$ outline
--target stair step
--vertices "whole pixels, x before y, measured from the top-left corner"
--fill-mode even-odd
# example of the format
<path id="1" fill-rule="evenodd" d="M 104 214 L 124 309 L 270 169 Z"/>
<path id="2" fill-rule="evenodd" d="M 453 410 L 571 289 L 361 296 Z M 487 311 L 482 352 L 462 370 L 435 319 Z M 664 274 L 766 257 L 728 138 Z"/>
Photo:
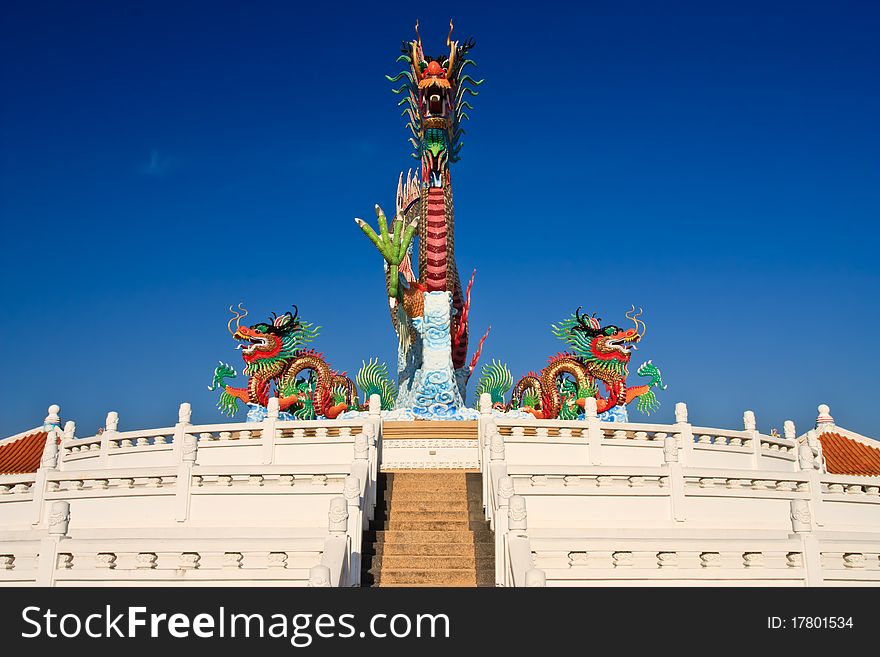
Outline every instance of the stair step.
<path id="1" fill-rule="evenodd" d="M 439 521 L 450 522 L 467 522 L 469 518 L 467 509 L 463 509 L 455 511 L 437 510 L 400 510 L 396 504 L 386 516 L 390 522 L 402 521 L 407 522 L 434 522 Z"/>
<path id="2" fill-rule="evenodd" d="M 468 520 L 454 521 L 425 521 L 403 520 L 396 520 L 392 519 L 387 522 L 387 530 L 392 531 L 410 531 L 427 532 L 437 531 L 441 532 L 448 531 L 467 531 L 470 529 Z"/>
<path id="3" fill-rule="evenodd" d="M 440 512 L 464 512 L 466 515 L 468 511 L 468 504 L 466 500 L 462 500 L 456 496 L 454 499 L 444 500 L 439 500 L 432 498 L 421 500 L 403 499 L 395 499 L 392 513 L 396 514 L 399 512 L 414 513 L 419 512 L 429 513 Z"/>
<path id="4" fill-rule="evenodd" d="M 389 490 L 394 491 L 434 491 L 438 492 L 443 491 L 453 491 L 458 493 L 465 492 L 467 488 L 466 482 L 462 479 L 454 480 L 431 480 L 417 481 L 405 480 L 393 483 Z"/>
<path id="5" fill-rule="evenodd" d="M 401 556 L 405 555 L 420 556 L 464 556 L 481 558 L 494 556 L 494 543 L 483 542 L 477 543 L 456 543 L 446 542 L 424 543 L 388 542 L 379 542 L 363 551 L 364 557 L 382 557 L 388 555 Z"/>
<path id="6" fill-rule="evenodd" d="M 391 542 L 408 543 L 463 543 L 472 544 L 474 541 L 474 533 L 469 530 L 441 531 L 432 530 L 376 530 L 376 540 L 380 542 L 391 543 Z"/>
<path id="7" fill-rule="evenodd" d="M 495 568 L 491 558 L 485 557 L 479 559 L 473 555 L 467 556 L 401 555 L 385 555 L 372 558 L 368 571 L 376 575 L 383 570 L 401 570 L 405 569 L 418 570 L 439 570 L 458 569 Z"/>
<path id="8" fill-rule="evenodd" d="M 476 575 L 473 569 L 387 569 L 383 569 L 378 578 L 379 585 L 383 586 L 387 584 L 399 584 L 422 585 L 436 583 L 455 586 L 477 586 Z"/>
<path id="9" fill-rule="evenodd" d="M 393 498 L 395 502 L 413 501 L 424 502 L 428 501 L 443 502 L 453 502 L 460 501 L 465 499 L 461 492 L 453 491 L 437 491 L 414 489 L 403 490 L 385 491 L 385 501 L 389 501 Z"/>

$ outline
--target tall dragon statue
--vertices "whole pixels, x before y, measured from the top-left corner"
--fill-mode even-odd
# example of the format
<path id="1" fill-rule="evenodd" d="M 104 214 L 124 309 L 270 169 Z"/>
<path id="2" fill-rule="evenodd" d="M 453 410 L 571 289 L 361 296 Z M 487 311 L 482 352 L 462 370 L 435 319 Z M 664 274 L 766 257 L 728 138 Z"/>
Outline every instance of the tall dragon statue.
<path id="1" fill-rule="evenodd" d="M 486 332 L 468 366 L 467 359 L 469 333 L 468 312 L 473 278 L 464 293 L 455 260 L 454 245 L 454 217 L 450 165 L 459 160 L 466 110 L 472 109 L 467 97 L 479 95 L 475 88 L 484 82 L 464 73 L 464 68 L 475 63 L 467 57 L 474 46 L 473 38 L 460 43 L 452 39 L 452 21 L 446 42 L 447 50 L 437 57 L 425 55 L 416 22 L 416 39 L 403 42 L 399 61 L 407 66 L 395 77 L 385 76 L 391 81 L 404 83 L 393 92 L 401 96 L 415 158 L 420 160 L 420 172 L 399 175 L 395 215 L 390 227 L 382 209 L 377 205 L 378 232 L 361 219 L 355 220 L 385 260 L 386 286 L 392 322 L 398 337 L 398 408 L 412 408 L 432 417 L 452 413 L 463 404 L 466 383 L 477 363 Z M 414 240 L 417 240 L 417 276 L 412 261 Z M 452 359 L 447 367 L 445 353 Z M 444 331 L 449 334 L 445 340 L 440 334 Z"/>
<path id="2" fill-rule="evenodd" d="M 510 408 L 526 410 L 541 419 L 574 419 L 583 408 L 587 397 L 595 397 L 598 412 L 605 415 L 604 419 L 627 421 L 626 406 L 633 401 L 640 412 L 649 413 L 660 407 L 654 389 L 665 389 L 659 369 L 649 360 L 637 369 L 637 375 L 649 378 L 648 384 L 627 387 L 628 367 L 632 353 L 645 335 L 647 324 L 638 318 L 642 315 L 641 308 L 637 313 L 634 306 L 625 314 L 634 324 L 634 328 L 624 329 L 612 324 L 604 326 L 597 317 L 580 315 L 580 306 L 573 315 L 552 326 L 554 335 L 564 341 L 574 351 L 561 353 L 551 357 L 547 366 L 539 373 L 532 372 L 521 378 L 512 389 Z M 604 387 L 604 396 L 598 385 Z"/>
<path id="3" fill-rule="evenodd" d="M 247 387 L 234 387 L 225 383 L 225 379 L 237 377 L 234 368 L 222 361 L 215 370 L 213 382 L 209 390 L 221 390 L 218 408 L 230 416 L 237 412 L 238 400 L 257 408 L 266 407 L 271 396 L 278 397 L 280 410 L 300 419 L 311 419 L 322 416 L 333 419 L 343 412 L 358 406 L 357 386 L 343 373 L 331 369 L 320 353 L 304 347 L 317 336 L 320 328 L 299 319 L 298 309 L 278 315 L 274 313 L 268 322 L 261 322 L 249 326 L 241 325 L 241 321 L 249 313 L 240 303 L 237 309 L 229 307 L 234 316 L 229 320 L 227 328 L 241 351 L 245 366 L 244 373 L 248 378 Z M 237 328 L 232 329 L 233 320 Z"/>

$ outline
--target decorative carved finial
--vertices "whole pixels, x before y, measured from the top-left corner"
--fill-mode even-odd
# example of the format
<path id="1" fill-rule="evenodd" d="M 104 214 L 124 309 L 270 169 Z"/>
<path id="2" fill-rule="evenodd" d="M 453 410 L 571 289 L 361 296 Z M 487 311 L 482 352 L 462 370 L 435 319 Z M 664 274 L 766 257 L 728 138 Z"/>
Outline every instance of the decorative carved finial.
<path id="1" fill-rule="evenodd" d="M 585 418 L 594 418 L 598 416 L 597 403 L 595 398 L 587 396 L 585 400 L 585 406 L 584 404 L 585 414 Z"/>
<path id="2" fill-rule="evenodd" d="M 679 460 L 678 451 L 678 442 L 676 437 L 667 435 L 664 439 L 663 444 L 664 461 L 667 463 L 676 462 Z"/>
<path id="3" fill-rule="evenodd" d="M 490 393 L 485 392 L 481 394 L 479 400 L 479 406 L 481 414 L 490 414 L 492 411 L 492 404 L 491 397 Z"/>
<path id="4" fill-rule="evenodd" d="M 344 487 L 343 494 L 348 503 L 353 506 L 360 506 L 360 496 L 361 486 L 360 479 L 355 475 L 348 475 L 344 481 Z"/>
<path id="5" fill-rule="evenodd" d="M 812 527 L 811 518 L 811 514 L 808 501 L 803 499 L 795 499 L 790 502 L 790 516 L 792 523 L 792 527 L 793 531 L 798 533 L 811 531 Z"/>
<path id="6" fill-rule="evenodd" d="M 67 536 L 70 517 L 70 503 L 62 500 L 57 500 L 52 503 L 50 513 L 48 520 L 48 533 L 52 536 Z"/>
<path id="7" fill-rule="evenodd" d="M 331 533 L 345 533 L 347 530 L 347 521 L 349 516 L 347 500 L 343 497 L 334 497 L 330 502 L 328 517 L 328 528 Z"/>
<path id="8" fill-rule="evenodd" d="M 191 422 L 192 411 L 190 403 L 186 402 L 182 402 L 179 407 L 178 419 L 178 423 L 183 424 L 190 424 Z"/>
<path id="9" fill-rule="evenodd" d="M 515 494 L 513 480 L 510 476 L 503 476 L 499 478 L 496 494 L 499 507 L 509 506 L 509 500 Z"/>
<path id="10" fill-rule="evenodd" d="M 278 397 L 270 397 L 267 403 L 267 419 L 277 420 L 279 416 L 280 410 L 280 403 Z"/>
<path id="11" fill-rule="evenodd" d="M 834 419 L 830 413 L 830 407 L 826 404 L 820 404 L 817 409 L 818 410 L 818 414 L 816 422 L 816 428 L 823 431 L 832 428 L 834 425 Z"/>
<path id="12" fill-rule="evenodd" d="M 363 433 L 357 433 L 354 438 L 354 456 L 355 460 L 368 460 L 370 443 L 368 437 Z"/>
<path id="13" fill-rule="evenodd" d="M 110 411 L 106 416 L 105 427 L 104 431 L 118 431 L 118 422 L 119 420 L 118 413 L 114 411 Z"/>
<path id="14" fill-rule="evenodd" d="M 491 438 L 490 447 L 490 460 L 495 461 L 503 461 L 505 458 L 505 449 L 503 436 L 499 433 L 495 433 Z"/>
<path id="15" fill-rule="evenodd" d="M 784 437 L 787 439 L 796 439 L 796 430 L 794 422 L 790 420 L 786 420 L 783 425 Z"/>
<path id="16" fill-rule="evenodd" d="M 686 403 L 682 402 L 675 403 L 675 419 L 676 423 L 688 423 L 688 411 Z"/>
<path id="17" fill-rule="evenodd" d="M 64 424 L 63 437 L 65 439 L 73 439 L 75 436 L 76 425 L 74 421 L 69 421 Z"/>
<path id="18" fill-rule="evenodd" d="M 525 587 L 546 587 L 546 574 L 543 570 L 536 568 L 531 568 L 525 572 Z"/>
<path id="19" fill-rule="evenodd" d="M 308 587 L 317 588 L 331 587 L 330 574 L 330 568 L 324 565 L 317 565 L 309 569 L 309 574 Z"/>
<path id="20" fill-rule="evenodd" d="M 369 400 L 369 415 L 381 415 L 381 399 L 380 395 L 376 394 L 371 394 Z"/>
<path id="21" fill-rule="evenodd" d="M 754 412 L 750 410 L 746 410 L 743 415 L 744 429 L 747 431 L 756 431 L 756 418 Z"/>
<path id="22" fill-rule="evenodd" d="M 807 440 L 803 440 L 798 446 L 798 459 L 800 470 L 809 470 L 816 469 L 818 465 L 815 459 L 815 455 L 813 449 Z"/>
<path id="23" fill-rule="evenodd" d="M 59 414 L 61 409 L 59 405 L 53 404 L 48 407 L 48 414 L 44 420 L 44 428 L 47 430 L 55 427 L 59 427 L 61 422 Z"/>
<path id="24" fill-rule="evenodd" d="M 527 530 L 527 522 L 526 499 L 522 496 L 518 495 L 514 495 L 509 498 L 508 515 L 508 528 L 518 530 Z"/>

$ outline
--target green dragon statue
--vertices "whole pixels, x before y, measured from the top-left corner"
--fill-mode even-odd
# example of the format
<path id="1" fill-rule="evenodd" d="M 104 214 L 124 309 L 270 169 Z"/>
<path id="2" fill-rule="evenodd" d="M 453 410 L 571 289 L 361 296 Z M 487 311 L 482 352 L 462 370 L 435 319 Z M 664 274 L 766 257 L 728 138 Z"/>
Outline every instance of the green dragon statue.
<path id="1" fill-rule="evenodd" d="M 247 386 L 240 388 L 227 385 L 224 379 L 236 377 L 235 369 L 222 361 L 215 370 L 212 384 L 208 390 L 221 390 L 218 408 L 230 416 L 237 412 L 239 400 L 251 405 L 267 406 L 270 395 L 278 397 L 280 411 L 289 412 L 298 419 L 313 419 L 319 416 L 334 418 L 346 410 L 358 408 L 358 397 L 356 385 L 343 373 L 330 369 L 322 354 L 304 347 L 317 337 L 320 328 L 298 318 L 298 309 L 294 306 L 295 313 L 273 314 L 269 322 L 262 322 L 249 326 L 241 326 L 241 321 L 248 313 L 240 303 L 237 309 L 229 307 L 234 316 L 228 323 L 228 331 L 239 344 L 245 364 L 244 374 L 248 377 Z M 232 329 L 232 321 L 236 321 L 236 329 Z M 310 376 L 299 376 L 306 373 Z"/>
<path id="2" fill-rule="evenodd" d="M 588 396 L 596 399 L 598 412 L 614 415 L 619 419 L 625 419 L 625 406 L 634 401 L 641 412 L 649 413 L 660 407 L 654 389 L 665 389 L 659 369 L 649 360 L 638 368 L 637 375 L 650 379 L 646 384 L 628 387 L 626 382 L 630 358 L 636 344 L 644 338 L 646 326 L 633 306 L 626 316 L 635 324 L 635 328 L 623 329 L 614 325 L 603 326 L 596 316 L 581 316 L 579 307 L 575 313 L 552 327 L 554 335 L 568 344 L 574 353 L 563 352 L 551 357 L 547 366 L 539 373 L 531 372 L 519 380 L 512 390 L 510 408 L 525 410 L 542 419 L 575 419 Z M 605 389 L 604 397 L 599 390 L 599 382 Z"/>

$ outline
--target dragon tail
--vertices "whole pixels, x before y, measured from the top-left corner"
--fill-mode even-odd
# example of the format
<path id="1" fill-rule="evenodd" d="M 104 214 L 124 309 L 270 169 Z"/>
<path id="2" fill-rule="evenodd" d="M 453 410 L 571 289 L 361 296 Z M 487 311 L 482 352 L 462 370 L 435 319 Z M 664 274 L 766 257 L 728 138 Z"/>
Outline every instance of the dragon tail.
<path id="1" fill-rule="evenodd" d="M 387 366 L 376 358 L 363 363 L 362 367 L 356 377 L 357 388 L 363 391 L 367 404 L 372 393 L 380 396 L 382 410 L 392 410 L 397 393 L 397 388 L 389 378 Z"/>
<path id="2" fill-rule="evenodd" d="M 484 364 L 480 373 L 480 377 L 475 391 L 476 403 L 478 406 L 480 397 L 482 393 L 489 393 L 493 404 L 504 404 L 506 395 L 513 385 L 513 377 L 507 365 L 494 360 L 490 363 Z"/>

